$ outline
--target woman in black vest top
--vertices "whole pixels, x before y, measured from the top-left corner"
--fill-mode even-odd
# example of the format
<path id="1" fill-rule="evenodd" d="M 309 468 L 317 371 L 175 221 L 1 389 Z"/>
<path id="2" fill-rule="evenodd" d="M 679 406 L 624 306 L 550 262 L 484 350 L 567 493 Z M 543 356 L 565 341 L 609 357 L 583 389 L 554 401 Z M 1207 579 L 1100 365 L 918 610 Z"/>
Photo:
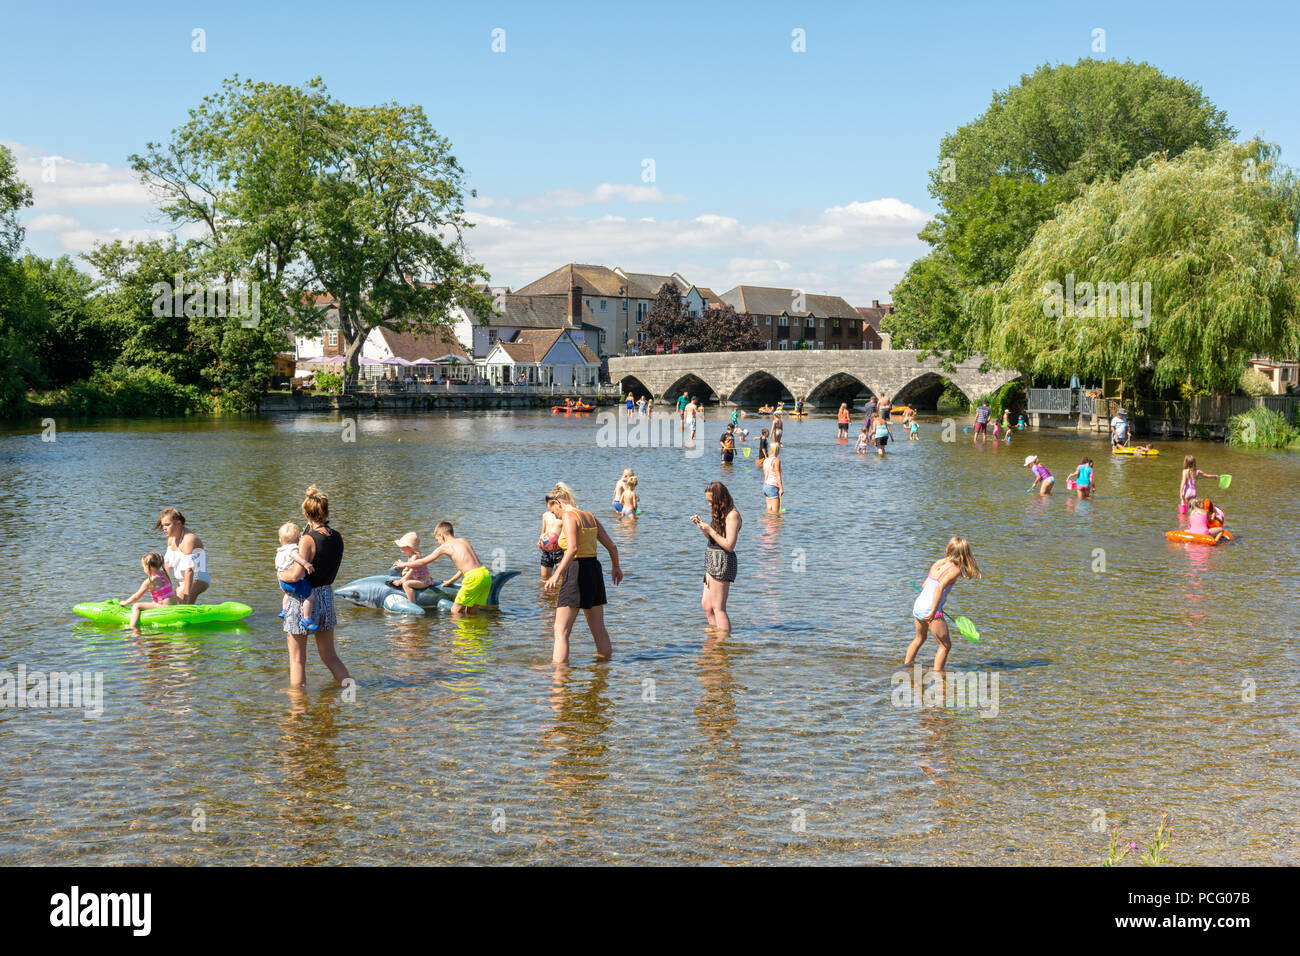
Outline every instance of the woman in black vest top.
<path id="1" fill-rule="evenodd" d="M 306 639 L 308 633 L 313 633 L 320 658 L 340 684 L 351 676 L 334 649 L 334 629 L 337 622 L 334 605 L 332 585 L 340 565 L 344 548 L 341 535 L 328 526 L 329 512 L 328 497 L 313 485 L 307 489 L 301 510 L 309 523 L 309 530 L 300 538 L 299 553 L 314 569 L 306 578 L 311 587 L 317 631 L 309 632 L 302 626 L 302 603 L 295 595 L 289 594 L 284 617 L 284 630 L 287 634 L 291 686 L 297 687 L 305 685 Z"/>

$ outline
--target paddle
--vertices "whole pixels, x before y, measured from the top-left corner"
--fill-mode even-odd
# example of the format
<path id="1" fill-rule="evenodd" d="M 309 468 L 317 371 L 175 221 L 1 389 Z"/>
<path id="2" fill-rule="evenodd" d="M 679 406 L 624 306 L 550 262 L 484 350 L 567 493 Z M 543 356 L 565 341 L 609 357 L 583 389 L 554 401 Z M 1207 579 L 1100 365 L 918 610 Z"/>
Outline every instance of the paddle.
<path id="1" fill-rule="evenodd" d="M 1221 474 L 1219 477 L 1219 485 L 1220 489 L 1226 489 L 1230 486 L 1232 479 L 1232 475 L 1228 474 Z"/>
<path id="2" fill-rule="evenodd" d="M 969 641 L 974 642 L 979 642 L 980 638 L 979 632 L 969 618 L 963 616 L 959 616 L 952 619 L 960 634 Z M 913 582 L 912 585 L 920 594 L 922 589 Z"/>

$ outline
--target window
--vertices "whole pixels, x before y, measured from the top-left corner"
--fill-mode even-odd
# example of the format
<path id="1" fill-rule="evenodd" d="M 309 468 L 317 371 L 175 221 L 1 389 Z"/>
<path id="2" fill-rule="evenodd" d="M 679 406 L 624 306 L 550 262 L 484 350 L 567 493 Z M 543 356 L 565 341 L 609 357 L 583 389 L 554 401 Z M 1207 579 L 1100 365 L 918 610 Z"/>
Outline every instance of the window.
<path id="1" fill-rule="evenodd" d="M 815 321 L 813 317 L 809 316 L 806 320 L 806 327 L 811 329 L 815 327 Z"/>
<path id="2" fill-rule="evenodd" d="M 622 302 L 622 307 L 621 311 L 628 312 L 628 302 L 625 298 Z"/>
<path id="3" fill-rule="evenodd" d="M 789 346 L 788 340 L 781 340 L 778 344 L 778 350 L 787 350 Z"/>
<path id="4" fill-rule="evenodd" d="M 489 329 L 488 334 L 488 339 L 489 347 L 493 346 L 496 342 L 498 338 L 498 333 L 496 329 Z"/>
<path id="5" fill-rule="evenodd" d="M 858 333 L 858 320 L 850 320 L 849 325 L 849 329 L 850 333 L 854 334 Z"/>
<path id="6" fill-rule="evenodd" d="M 331 346 L 336 346 L 338 343 L 338 331 L 329 331 L 327 334 L 327 344 Z"/>
<path id="7" fill-rule="evenodd" d="M 825 328 L 825 319 L 823 318 L 818 320 L 818 324 L 820 328 Z"/>
<path id="8" fill-rule="evenodd" d="M 841 326 L 840 325 L 840 321 L 838 318 L 834 318 L 832 328 L 835 330 L 839 330 Z"/>
<path id="9" fill-rule="evenodd" d="M 824 343 L 820 341 L 819 340 L 816 344 L 816 349 L 820 350 L 824 348 Z"/>
<path id="10" fill-rule="evenodd" d="M 788 327 L 789 323 L 788 316 L 784 314 L 782 314 L 779 319 L 779 327 Z"/>
<path id="11" fill-rule="evenodd" d="M 832 343 L 832 350 L 840 350 L 840 344 L 838 343 Z"/>
<path id="12" fill-rule="evenodd" d="M 769 326 L 771 325 L 771 319 L 772 317 L 770 315 L 765 317 L 766 319 L 765 324 Z"/>
<path id="13" fill-rule="evenodd" d="M 607 299 L 600 299 L 600 311 L 604 312 L 607 311 Z"/>

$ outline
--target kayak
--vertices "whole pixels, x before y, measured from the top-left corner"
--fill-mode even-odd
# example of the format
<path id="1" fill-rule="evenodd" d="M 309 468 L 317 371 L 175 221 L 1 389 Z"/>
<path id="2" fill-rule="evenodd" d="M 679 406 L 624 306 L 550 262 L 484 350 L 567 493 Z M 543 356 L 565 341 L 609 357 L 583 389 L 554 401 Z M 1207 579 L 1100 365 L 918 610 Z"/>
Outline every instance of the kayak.
<path id="1" fill-rule="evenodd" d="M 1181 530 L 1173 530 L 1166 532 L 1166 538 L 1171 541 L 1186 543 L 1191 543 L 1209 546 L 1215 546 L 1222 539 L 1233 540 L 1231 533 L 1225 531 L 1221 538 L 1217 538 L 1211 535 L 1203 535 Z"/>
<path id="2" fill-rule="evenodd" d="M 576 405 L 572 406 L 552 406 L 553 413 L 566 412 L 589 412 L 594 411 L 594 406 L 586 405 Z"/>
<path id="3" fill-rule="evenodd" d="M 251 607 L 241 603 L 229 601 L 217 604 L 174 605 L 144 610 L 141 614 L 140 625 L 155 628 L 182 627 L 196 624 L 240 621 L 253 611 Z M 73 609 L 75 613 L 98 623 L 126 625 L 130 621 L 131 607 L 120 603 L 114 598 L 106 601 L 78 603 Z"/>
<path id="4" fill-rule="evenodd" d="M 902 416 L 910 412 L 914 412 L 915 410 L 909 406 L 896 406 L 891 409 L 890 414 L 891 417 L 896 416 Z"/>
<path id="5" fill-rule="evenodd" d="M 1141 456 L 1158 456 L 1160 450 L 1152 448 L 1148 450 L 1135 447 L 1123 446 L 1112 447 L 1112 452 L 1115 454 Z"/>

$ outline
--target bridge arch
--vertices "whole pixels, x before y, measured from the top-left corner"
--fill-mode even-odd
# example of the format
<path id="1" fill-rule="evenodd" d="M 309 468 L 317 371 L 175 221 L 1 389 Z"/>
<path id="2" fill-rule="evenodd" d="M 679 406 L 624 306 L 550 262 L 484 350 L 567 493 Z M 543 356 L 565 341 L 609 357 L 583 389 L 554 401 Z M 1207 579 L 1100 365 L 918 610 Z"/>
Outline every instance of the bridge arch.
<path id="1" fill-rule="evenodd" d="M 663 395 L 665 399 L 674 401 L 684 392 L 690 397 L 694 397 L 701 402 L 708 401 L 715 401 L 719 398 L 717 391 L 706 381 L 698 375 L 690 372 L 680 377 L 664 390 Z"/>
<path id="2" fill-rule="evenodd" d="M 936 409 L 938 400 L 949 385 L 957 389 L 968 403 L 979 397 L 972 394 L 955 380 L 938 372 L 926 372 L 914 378 L 890 396 L 894 405 L 909 405 L 922 410 L 932 411 Z"/>
<path id="3" fill-rule="evenodd" d="M 858 377 L 848 372 L 837 372 L 824 380 L 812 389 L 804 399 L 810 406 L 838 408 L 839 404 L 846 403 L 852 407 L 854 401 L 861 392 L 865 391 L 873 397 L 878 397 L 873 389 Z"/>
<path id="4" fill-rule="evenodd" d="M 739 405 L 758 404 L 774 404 L 789 395 L 793 401 L 793 392 L 779 379 L 766 370 L 758 370 L 749 374 L 729 393 L 728 400 L 733 404 Z"/>
<path id="5" fill-rule="evenodd" d="M 633 394 L 635 398 L 639 398 L 643 395 L 655 395 L 654 391 L 644 383 L 641 379 L 634 375 L 629 374 L 622 377 L 619 381 L 621 395 L 624 396 L 629 392 Z"/>

